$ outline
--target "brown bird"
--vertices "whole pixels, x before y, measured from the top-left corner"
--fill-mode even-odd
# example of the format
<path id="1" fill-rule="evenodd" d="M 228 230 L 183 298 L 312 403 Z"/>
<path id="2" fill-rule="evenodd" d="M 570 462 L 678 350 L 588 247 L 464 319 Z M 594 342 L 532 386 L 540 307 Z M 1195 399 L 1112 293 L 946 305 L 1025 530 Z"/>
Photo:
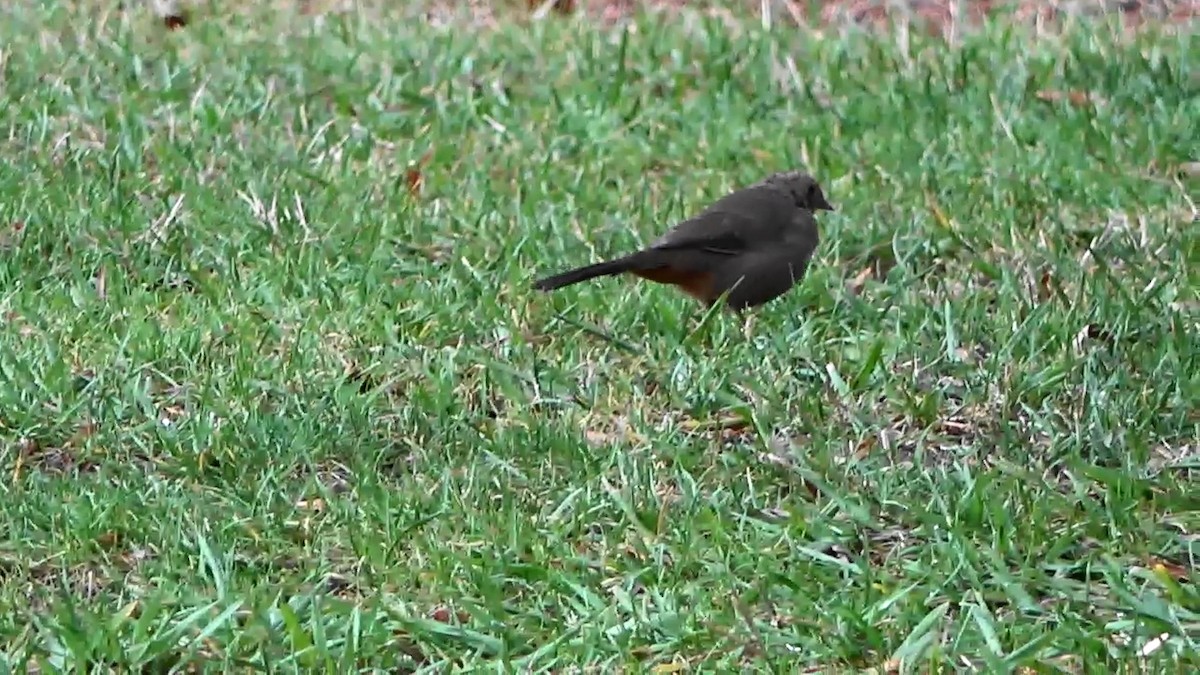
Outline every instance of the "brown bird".
<path id="1" fill-rule="evenodd" d="M 802 278 L 819 239 L 814 210 L 832 210 L 815 178 L 798 170 L 771 175 L 760 182 L 727 195 L 696 216 L 678 224 L 649 247 L 626 256 L 582 267 L 536 281 L 532 286 L 545 292 L 597 277 L 627 273 L 656 282 L 674 285 L 710 306 L 727 292 L 726 306 L 737 311 L 763 304 L 787 292 Z"/>

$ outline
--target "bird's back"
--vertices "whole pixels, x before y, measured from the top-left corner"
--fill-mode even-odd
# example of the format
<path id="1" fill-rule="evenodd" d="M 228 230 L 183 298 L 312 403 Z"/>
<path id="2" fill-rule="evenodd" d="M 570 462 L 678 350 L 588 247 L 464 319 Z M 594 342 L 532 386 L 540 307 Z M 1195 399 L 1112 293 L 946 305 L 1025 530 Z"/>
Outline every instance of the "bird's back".
<path id="1" fill-rule="evenodd" d="M 726 195 L 693 217 L 678 224 L 656 242 L 654 246 L 679 246 L 694 242 L 701 244 L 708 240 L 718 240 L 735 237 L 750 247 L 768 246 L 784 237 L 795 212 L 795 206 L 786 194 L 770 186 L 756 185 Z"/>

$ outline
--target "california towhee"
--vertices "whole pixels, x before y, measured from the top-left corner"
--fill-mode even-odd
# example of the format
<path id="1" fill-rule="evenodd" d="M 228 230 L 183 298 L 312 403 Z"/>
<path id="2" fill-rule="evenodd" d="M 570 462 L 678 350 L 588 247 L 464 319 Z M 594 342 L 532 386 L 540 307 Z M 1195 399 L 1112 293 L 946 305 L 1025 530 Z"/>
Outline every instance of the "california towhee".
<path id="1" fill-rule="evenodd" d="M 816 180 L 804 172 L 792 171 L 773 175 L 756 184 L 727 195 L 696 216 L 678 224 L 646 249 L 626 256 L 582 267 L 536 281 L 533 288 L 548 291 L 600 276 L 628 273 L 656 282 L 675 285 L 710 306 L 727 292 L 726 305 L 736 311 L 760 305 L 785 293 L 802 278 L 819 239 L 814 210 L 832 210 Z"/>

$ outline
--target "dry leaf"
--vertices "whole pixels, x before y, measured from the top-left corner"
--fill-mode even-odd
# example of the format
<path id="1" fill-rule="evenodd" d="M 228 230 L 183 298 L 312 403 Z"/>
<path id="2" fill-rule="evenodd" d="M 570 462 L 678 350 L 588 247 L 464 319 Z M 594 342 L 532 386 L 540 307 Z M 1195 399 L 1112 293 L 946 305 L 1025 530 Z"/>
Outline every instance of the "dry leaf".
<path id="1" fill-rule="evenodd" d="M 847 289 L 853 295 L 860 295 L 867 281 L 874 275 L 873 265 L 866 265 L 863 269 L 847 282 Z"/>
<path id="2" fill-rule="evenodd" d="M 188 16 L 187 12 L 181 4 L 181 0 L 153 0 L 153 10 L 156 15 L 161 18 L 165 27 L 169 30 L 176 30 L 185 27 L 188 22 Z"/>
<path id="3" fill-rule="evenodd" d="M 96 542 L 102 549 L 111 549 L 117 546 L 121 542 L 121 537 L 119 533 L 110 531 L 103 533 L 96 538 Z"/>
<path id="4" fill-rule="evenodd" d="M 1056 103 L 1065 100 L 1076 106 L 1083 106 L 1100 102 L 1100 98 L 1088 92 L 1073 90 L 1065 92 L 1058 90 L 1040 90 L 1035 95 L 1039 100 L 1052 103 Z"/>
<path id="5" fill-rule="evenodd" d="M 326 507 L 326 501 L 320 498 L 310 500 L 298 500 L 296 503 L 296 508 L 304 510 L 309 510 L 318 513 L 323 512 Z"/>
<path id="6" fill-rule="evenodd" d="M 126 620 L 133 618 L 134 619 L 140 617 L 140 601 L 136 600 L 133 600 L 117 611 L 117 616 Z"/>
<path id="7" fill-rule="evenodd" d="M 691 432 L 699 432 L 725 430 L 740 431 L 748 427 L 752 421 L 746 416 L 735 413 L 727 413 L 718 417 L 706 420 L 687 419 L 681 422 L 680 426 L 685 430 Z"/>
<path id="8" fill-rule="evenodd" d="M 407 168 L 405 176 L 410 193 L 414 196 L 419 195 L 423 182 L 423 176 L 419 168 Z"/>
<path id="9" fill-rule="evenodd" d="M 1057 291 L 1058 285 L 1050 269 L 1045 269 L 1039 279 L 1037 287 L 1037 294 L 1038 300 L 1044 302 L 1058 295 Z"/>
<path id="10" fill-rule="evenodd" d="M 873 675 L 894 675 L 900 673 L 902 664 L 899 659 L 892 658 L 887 660 L 879 667 L 874 667 L 867 669 L 866 673 L 870 673 Z"/>
<path id="11" fill-rule="evenodd" d="M 575 9 L 575 4 L 574 0 L 528 0 L 527 6 L 532 10 L 539 19 L 552 11 L 562 14 L 571 14 Z"/>
<path id="12" fill-rule="evenodd" d="M 82 446 L 88 438 L 92 437 L 97 432 L 98 428 L 97 424 L 93 421 L 89 420 L 79 425 L 73 434 L 68 438 L 64 444 L 64 448 L 76 448 Z"/>
<path id="13" fill-rule="evenodd" d="M 767 151 L 757 148 L 753 148 L 749 151 L 755 159 L 762 164 L 769 164 L 774 160 L 773 156 Z"/>
<path id="14" fill-rule="evenodd" d="M 432 158 L 433 150 L 431 149 L 421 156 L 418 160 L 410 162 L 405 174 L 406 181 L 410 194 L 415 197 L 419 195 L 424 184 L 423 170 Z"/>
<path id="15" fill-rule="evenodd" d="M 1183 175 L 1189 177 L 1195 177 L 1200 176 L 1200 162 L 1186 162 L 1179 165 L 1178 172 Z"/>
<path id="16" fill-rule="evenodd" d="M 879 444 L 879 440 L 877 436 L 868 436 L 858 443 L 852 455 L 856 461 L 862 461 L 869 457 Z"/>
<path id="17" fill-rule="evenodd" d="M 587 429 L 584 433 L 585 440 L 588 445 L 594 447 L 602 447 L 616 442 L 612 434 L 600 430 Z"/>
<path id="18" fill-rule="evenodd" d="M 1151 557 L 1148 561 L 1147 565 L 1153 572 L 1164 574 L 1178 581 L 1187 581 L 1192 574 L 1188 568 L 1173 562 L 1159 558 Z"/>
<path id="19" fill-rule="evenodd" d="M 940 227 L 944 229 L 951 229 L 951 225 L 950 220 L 943 210 L 932 192 L 926 191 L 926 195 L 927 207 Z"/>
<path id="20" fill-rule="evenodd" d="M 628 420 L 622 416 L 618 415 L 608 416 L 596 414 L 588 416 L 583 422 L 585 427 L 583 433 L 585 441 L 591 446 L 596 447 L 607 446 L 622 443 L 642 444 L 647 442 L 646 438 L 630 427 Z"/>
<path id="21" fill-rule="evenodd" d="M 448 624 L 455 620 L 461 624 L 467 623 L 470 619 L 470 615 L 461 610 L 455 612 L 449 607 L 445 605 L 439 605 L 431 610 L 429 614 L 429 618 L 435 621 Z"/>

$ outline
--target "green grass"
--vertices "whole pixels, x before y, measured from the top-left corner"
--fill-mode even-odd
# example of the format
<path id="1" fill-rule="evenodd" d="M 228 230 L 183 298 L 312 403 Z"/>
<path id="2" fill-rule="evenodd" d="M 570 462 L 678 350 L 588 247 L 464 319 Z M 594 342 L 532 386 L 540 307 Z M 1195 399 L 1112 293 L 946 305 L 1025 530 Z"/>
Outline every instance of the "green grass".
<path id="1" fill-rule="evenodd" d="M 1197 49 L 1188 37 L 1145 33 L 1129 40 L 1097 23 L 1039 41 L 996 25 L 950 48 L 937 41 L 761 30 L 753 20 L 733 32 L 714 20 L 641 20 L 635 33 L 564 20 L 440 32 L 401 18 L 202 16 L 184 31 L 166 34 L 144 14 L 101 16 L 43 2 L 0 21 L 0 574 L 0 638 L 9 668 L 354 670 L 544 670 L 839 671 L 904 664 L 913 671 L 1030 667 L 1042 672 L 1191 671 L 1200 667 L 1200 415 L 1200 249 L 1191 201 L 1198 191 L 1175 168 L 1198 157 Z M 744 324 L 660 286 L 610 278 L 543 295 L 527 288 L 534 277 L 631 249 L 728 190 L 798 166 L 816 173 L 838 212 L 821 216 L 823 242 L 806 282 Z M 1091 93 L 1095 104 L 1041 101 L 1044 91 Z M 406 189 L 409 164 L 427 156 L 419 198 Z M 1146 662 L 1136 652 L 1161 632 L 1171 636 Z"/>

